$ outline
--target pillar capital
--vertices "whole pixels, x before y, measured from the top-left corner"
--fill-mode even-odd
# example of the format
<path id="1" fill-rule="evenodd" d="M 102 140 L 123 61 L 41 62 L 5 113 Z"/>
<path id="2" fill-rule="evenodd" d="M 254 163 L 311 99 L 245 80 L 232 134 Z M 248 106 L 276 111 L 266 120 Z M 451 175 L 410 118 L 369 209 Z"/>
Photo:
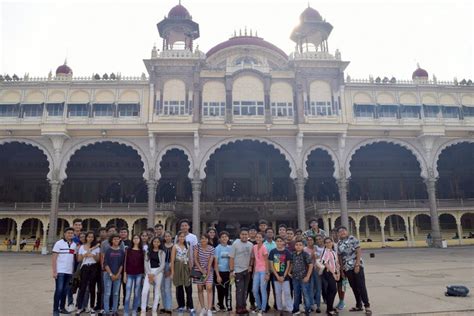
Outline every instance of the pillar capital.
<path id="1" fill-rule="evenodd" d="M 337 184 L 339 189 L 342 190 L 347 190 L 348 182 L 349 182 L 348 179 L 344 178 L 338 178 L 340 179 L 336 179 L 336 184 Z"/>
<path id="2" fill-rule="evenodd" d="M 436 188 L 436 184 L 438 179 L 434 177 L 427 177 L 429 178 L 424 178 L 423 181 L 427 187 L 427 190 L 435 190 Z"/>

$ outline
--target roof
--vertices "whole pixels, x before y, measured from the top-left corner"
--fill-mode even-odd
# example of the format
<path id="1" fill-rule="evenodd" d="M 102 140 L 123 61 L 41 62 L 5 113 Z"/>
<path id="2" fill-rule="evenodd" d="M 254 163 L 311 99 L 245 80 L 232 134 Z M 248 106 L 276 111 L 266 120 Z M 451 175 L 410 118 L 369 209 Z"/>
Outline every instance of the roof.
<path id="1" fill-rule="evenodd" d="M 283 58 L 288 59 L 287 54 L 282 50 L 273 44 L 266 41 L 259 37 L 253 36 L 237 36 L 231 38 L 228 40 L 216 45 L 207 52 L 207 58 L 218 52 L 222 50 L 230 47 L 239 46 L 244 46 L 248 45 L 257 46 L 264 48 L 269 49 L 282 56 Z"/>

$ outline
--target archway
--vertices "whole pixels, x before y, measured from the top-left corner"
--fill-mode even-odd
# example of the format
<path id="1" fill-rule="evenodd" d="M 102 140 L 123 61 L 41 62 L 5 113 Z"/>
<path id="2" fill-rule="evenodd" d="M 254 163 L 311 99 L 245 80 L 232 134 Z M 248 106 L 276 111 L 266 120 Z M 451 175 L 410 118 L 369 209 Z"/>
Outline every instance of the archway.
<path id="1" fill-rule="evenodd" d="M 61 190 L 61 195 L 60 200 L 66 202 L 93 203 L 125 203 L 146 202 L 147 198 L 146 191 L 146 186 L 143 177 L 144 165 L 139 154 L 132 148 L 128 146 L 112 142 L 101 142 L 88 145 L 76 151 L 69 161 L 66 168 L 67 177 Z"/>
<path id="2" fill-rule="evenodd" d="M 431 220 L 429 215 L 425 214 L 419 214 L 414 217 L 413 222 L 414 228 L 413 226 L 414 235 L 417 240 L 416 236 L 421 235 L 421 237 L 417 239 L 425 239 L 426 235 L 430 233 L 431 233 Z"/>
<path id="3" fill-rule="evenodd" d="M 83 219 L 82 224 L 84 230 L 87 231 L 92 231 L 95 233 L 97 233 L 99 228 L 101 227 L 101 226 L 100 222 L 96 219 L 92 218 L 85 218 L 87 219 Z"/>
<path id="4" fill-rule="evenodd" d="M 305 185 L 305 200 L 322 201 L 339 201 L 339 193 L 335 178 L 333 176 L 335 169 L 334 163 L 332 158 L 327 151 L 319 148 L 314 150 L 310 153 L 306 162 L 306 169 L 308 174 L 308 178 Z"/>
<path id="5" fill-rule="evenodd" d="M 442 233 L 445 237 L 447 239 L 457 239 L 459 238 L 458 234 L 457 229 L 456 219 L 454 215 L 446 213 L 439 215 L 440 228 Z"/>
<path id="6" fill-rule="evenodd" d="M 161 177 L 158 184 L 156 198 L 160 202 L 185 201 L 192 201 L 191 182 L 188 176 L 190 169 L 190 163 L 187 156 L 183 150 L 174 148 L 167 151 L 160 162 L 160 171 Z"/>
<path id="7" fill-rule="evenodd" d="M 353 218 L 349 216 L 349 225 L 348 229 L 350 234 L 356 234 L 356 226 L 355 222 Z M 337 217 L 334 223 L 334 228 L 336 228 L 336 229 L 342 225 L 341 220 L 341 216 Z"/>
<path id="8" fill-rule="evenodd" d="M 393 214 L 386 217 L 384 229 L 386 241 L 397 241 L 406 240 L 408 236 L 406 236 L 406 226 L 404 218 L 399 215 L 395 214 Z"/>
<path id="9" fill-rule="evenodd" d="M 47 157 L 43 151 L 32 145 L 18 142 L 0 144 L 0 199 L 1 203 L 25 202 L 50 202 L 50 187 L 47 178 L 50 166 Z"/>
<path id="10" fill-rule="evenodd" d="M 219 221 L 217 227 L 218 231 L 226 230 L 231 234 L 230 238 L 237 238 L 241 227 L 249 227 L 253 225 L 257 226 L 259 215 L 256 211 L 250 208 L 242 208 L 236 207 L 234 208 L 230 208 L 224 211 L 219 214 Z"/>
<path id="11" fill-rule="evenodd" d="M 60 237 L 62 237 L 64 232 L 64 229 L 72 226 L 70 224 L 66 219 L 62 218 L 58 218 L 57 221 L 57 230 L 56 235 Z M 49 226 L 48 224 L 48 228 L 49 230 Z"/>
<path id="12" fill-rule="evenodd" d="M 36 218 L 29 218 L 22 223 L 20 233 L 21 239 L 26 239 L 27 243 L 24 247 L 20 242 L 20 251 L 21 250 L 32 250 L 35 241 L 39 238 L 41 242 L 43 235 L 43 225 L 42 221 Z M 18 242 L 22 241 L 20 239 Z"/>
<path id="13" fill-rule="evenodd" d="M 133 224 L 132 230 L 132 234 L 140 234 L 147 229 L 147 219 L 145 218 L 139 218 L 141 219 L 137 219 Z"/>
<path id="14" fill-rule="evenodd" d="M 13 245 L 12 246 L 11 242 L 17 235 L 17 224 L 15 220 L 11 218 L 1 218 L 0 221 L 0 235 L 2 239 L 2 246 L 4 246 L 3 244 L 3 240 L 9 240 L 10 244 L 6 246 L 5 246 L 4 250 L 11 250 Z"/>
<path id="15" fill-rule="evenodd" d="M 382 142 L 371 143 L 359 148 L 352 157 L 350 161 L 350 168 L 351 176 L 349 186 L 349 200 L 402 200 L 425 199 L 427 198 L 426 188 L 421 177 L 421 168 L 416 156 L 408 149 L 400 145 L 381 141 Z"/>
<path id="16" fill-rule="evenodd" d="M 106 225 L 107 228 L 112 225 L 115 225 L 117 229 L 117 234 L 119 230 L 119 229 L 124 228 L 128 228 L 128 222 L 121 218 L 113 218 L 108 221 Z"/>
<path id="17" fill-rule="evenodd" d="M 464 236 L 468 235 L 468 238 L 474 238 L 474 213 L 470 212 L 468 213 L 466 213 L 461 216 L 461 226 L 464 232 Z"/>
<path id="18" fill-rule="evenodd" d="M 381 235 L 381 228 L 379 220 L 376 216 L 372 215 L 366 215 L 361 218 L 360 221 L 359 231 L 362 242 L 363 241 L 371 242 L 372 241 L 380 241 L 382 240 Z"/>

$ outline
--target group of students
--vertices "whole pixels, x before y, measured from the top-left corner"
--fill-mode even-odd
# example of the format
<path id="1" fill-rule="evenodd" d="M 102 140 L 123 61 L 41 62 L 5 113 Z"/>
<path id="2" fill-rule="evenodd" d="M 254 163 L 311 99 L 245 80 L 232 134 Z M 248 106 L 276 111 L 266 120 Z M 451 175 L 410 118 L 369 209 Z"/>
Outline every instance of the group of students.
<path id="1" fill-rule="evenodd" d="M 300 306 L 304 305 L 304 312 L 306 316 L 312 312 L 321 313 L 321 296 L 326 306 L 326 313 L 333 316 L 345 307 L 344 299 L 346 283 L 351 285 L 357 304 L 350 311 L 365 311 L 366 315 L 372 315 L 366 288 L 363 264 L 359 242 L 344 226 L 331 232 L 331 237 L 319 227 L 316 219 L 309 220 L 310 229 L 304 232 L 280 225 L 277 236 L 266 220 L 260 220 L 257 227 L 241 228 L 238 239 L 231 242 L 229 233 L 225 231 L 218 232 L 213 226 L 198 237 L 190 232 L 190 223 L 186 218 L 180 221 L 178 234 L 174 237 L 159 224 L 129 238 L 127 228 L 122 228 L 118 231 L 114 225 L 92 232 L 82 233 L 82 222 L 78 219 L 73 221 L 73 227 L 64 229 L 64 238 L 55 243 L 52 256 L 53 276 L 56 281 L 53 309 L 53 315 L 70 314 L 74 308 L 77 316 L 87 312 L 91 314 L 117 315 L 122 290 L 124 315 L 142 315 L 151 310 L 154 315 L 158 313 L 173 314 L 171 312 L 197 314 L 192 298 L 193 284 L 197 286 L 200 316 L 210 316 L 217 311 L 232 312 L 232 285 L 235 285 L 235 314 L 255 313 L 259 316 L 270 311 L 269 300 L 272 291 L 275 311 L 300 314 Z M 172 283 L 176 289 L 177 308 L 173 310 Z M 77 288 L 76 305 L 73 304 L 74 283 Z M 334 307 L 335 296 L 339 293 L 339 303 Z"/>

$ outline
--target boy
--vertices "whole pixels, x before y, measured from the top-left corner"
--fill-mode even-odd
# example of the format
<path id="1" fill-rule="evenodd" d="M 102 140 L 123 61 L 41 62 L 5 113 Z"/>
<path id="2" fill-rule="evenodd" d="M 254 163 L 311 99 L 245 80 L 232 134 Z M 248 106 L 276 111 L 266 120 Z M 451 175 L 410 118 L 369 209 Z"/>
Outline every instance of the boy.
<path id="1" fill-rule="evenodd" d="M 253 245 L 248 240 L 248 228 L 242 228 L 240 232 L 240 239 L 234 241 L 230 251 L 230 272 L 231 278 L 235 276 L 236 292 L 236 314 L 248 314 L 248 310 L 246 308 L 246 301 L 249 278 L 249 273 L 251 273 L 250 264 L 251 253 Z"/>
<path id="2" fill-rule="evenodd" d="M 293 308 L 293 303 L 291 298 L 291 294 L 289 280 L 289 274 L 291 266 L 291 254 L 285 247 L 285 240 L 280 236 L 276 236 L 276 248 L 270 251 L 268 259 L 270 264 L 274 287 L 276 295 L 276 302 L 278 311 L 283 311 L 292 312 Z"/>
<path id="3" fill-rule="evenodd" d="M 229 255 L 231 246 L 228 245 L 229 239 L 229 234 L 227 231 L 223 231 L 219 234 L 220 240 L 220 244 L 216 247 L 215 252 L 215 261 L 216 283 L 217 292 L 218 300 L 218 311 L 232 311 L 232 300 L 230 278 Z M 224 298 L 225 300 L 225 307 L 224 304 Z"/>
<path id="4" fill-rule="evenodd" d="M 312 302 L 312 294 L 310 278 L 313 270 L 313 266 L 311 258 L 309 254 L 304 251 L 304 246 L 303 241 L 300 240 L 295 242 L 295 250 L 292 255 L 291 261 L 292 273 L 292 278 L 294 293 L 293 315 L 297 315 L 300 313 L 299 306 L 301 302 L 302 295 L 303 293 L 305 308 L 305 315 L 310 315 Z"/>

